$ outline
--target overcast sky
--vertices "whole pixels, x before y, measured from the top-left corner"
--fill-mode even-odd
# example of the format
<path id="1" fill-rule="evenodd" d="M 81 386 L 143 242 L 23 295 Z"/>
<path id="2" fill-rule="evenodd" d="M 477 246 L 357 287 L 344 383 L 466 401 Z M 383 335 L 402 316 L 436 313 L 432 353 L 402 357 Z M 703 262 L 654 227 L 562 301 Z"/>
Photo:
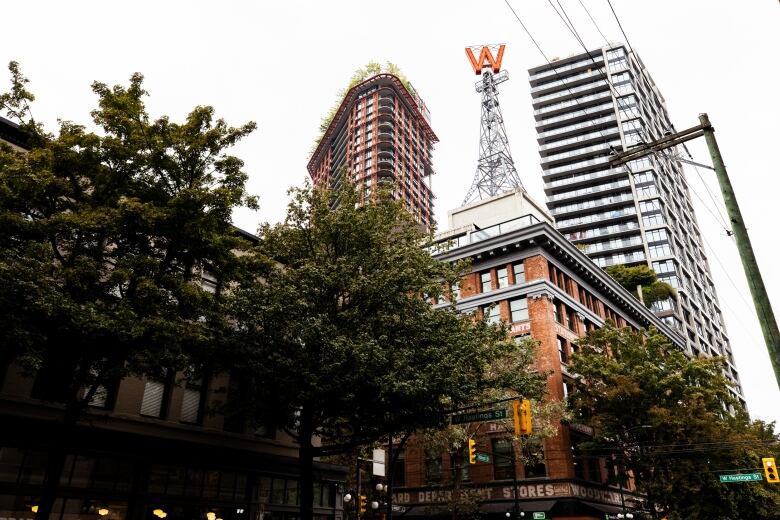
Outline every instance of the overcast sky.
<path id="1" fill-rule="evenodd" d="M 371 60 L 396 62 L 417 89 L 431 110 L 433 128 L 440 140 L 434 153 L 436 214 L 440 229 L 446 227 L 447 211 L 459 205 L 470 185 L 476 166 L 479 128 L 479 97 L 474 91 L 475 76 L 463 51 L 468 44 L 507 43 L 503 65 L 511 79 L 500 86 L 500 98 L 513 156 L 520 177 L 532 196 L 544 201 L 526 69 L 545 62 L 503 0 L 460 1 L 448 0 L 219 2 L 171 1 L 32 1 L 4 3 L 0 43 L 0 63 L 19 60 L 37 98 L 33 114 L 53 129 L 57 118 L 86 123 L 95 103 L 90 82 L 123 83 L 136 71 L 145 73 L 150 113 L 180 119 L 195 105 L 211 105 L 231 124 L 256 121 L 260 128 L 234 150 L 246 162 L 250 190 L 261 197 L 260 212 L 239 211 L 235 224 L 254 232 L 259 222 L 280 220 L 284 215 L 287 188 L 304 181 L 308 154 L 322 118 L 354 70 Z M 780 312 L 780 271 L 777 267 L 780 181 L 778 163 L 780 11 L 777 0 L 728 1 L 724 0 L 656 0 L 652 2 L 612 0 L 626 34 L 665 97 L 670 116 L 678 130 L 697 125 L 699 112 L 709 113 L 775 309 Z M 700 169 L 705 183 L 716 196 L 717 208 L 695 171 L 686 168 L 696 211 L 749 408 L 753 417 L 780 422 L 780 398 L 733 240 L 726 235 L 716 216 L 724 211 L 713 172 Z M 546 0 L 509 0 L 548 57 L 564 57 L 582 50 Z M 589 49 L 605 43 L 577 0 L 560 0 Z M 624 41 L 606 0 L 582 0 L 609 41 Z M 696 161 L 710 163 L 703 140 L 688 144 Z"/>

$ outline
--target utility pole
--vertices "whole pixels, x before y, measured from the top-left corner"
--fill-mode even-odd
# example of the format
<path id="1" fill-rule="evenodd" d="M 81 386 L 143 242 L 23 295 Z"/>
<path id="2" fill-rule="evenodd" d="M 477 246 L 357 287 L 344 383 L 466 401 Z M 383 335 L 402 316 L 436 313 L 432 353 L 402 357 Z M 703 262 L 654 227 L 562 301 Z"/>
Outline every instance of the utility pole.
<path id="1" fill-rule="evenodd" d="M 721 155 L 714 134 L 714 130 L 706 113 L 699 115 L 700 125 L 662 138 L 649 143 L 645 143 L 613 156 L 610 160 L 610 165 L 616 166 L 677 145 L 701 136 L 705 138 L 720 187 L 736 244 L 738 250 L 769 355 L 775 374 L 776 382 L 780 388 L 780 333 L 743 219 Z"/>

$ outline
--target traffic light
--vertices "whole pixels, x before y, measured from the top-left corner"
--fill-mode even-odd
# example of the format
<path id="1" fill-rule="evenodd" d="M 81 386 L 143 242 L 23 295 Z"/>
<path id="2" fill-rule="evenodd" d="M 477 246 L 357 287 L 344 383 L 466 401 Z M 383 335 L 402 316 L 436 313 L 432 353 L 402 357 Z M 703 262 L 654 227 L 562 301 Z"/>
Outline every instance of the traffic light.
<path id="1" fill-rule="evenodd" d="M 529 435 L 532 431 L 532 425 L 531 404 L 529 400 L 515 400 L 513 403 L 513 414 L 515 435 Z"/>
<path id="2" fill-rule="evenodd" d="M 367 508 L 367 497 L 364 495 L 360 495 L 359 498 L 359 513 L 362 514 L 366 512 Z"/>
<path id="3" fill-rule="evenodd" d="M 472 464 L 476 464 L 476 444 L 475 440 L 471 439 L 468 440 L 468 445 L 469 463 Z"/>
<path id="4" fill-rule="evenodd" d="M 769 457 L 767 458 L 762 458 L 762 462 L 767 482 L 770 483 L 780 483 L 780 479 L 774 457 Z"/>

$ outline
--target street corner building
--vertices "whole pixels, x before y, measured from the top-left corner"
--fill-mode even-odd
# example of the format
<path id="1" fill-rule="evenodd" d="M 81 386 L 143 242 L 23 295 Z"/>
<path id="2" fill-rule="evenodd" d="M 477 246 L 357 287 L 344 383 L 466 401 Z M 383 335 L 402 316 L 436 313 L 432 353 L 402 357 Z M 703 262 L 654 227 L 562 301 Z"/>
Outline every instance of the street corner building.
<path id="1" fill-rule="evenodd" d="M 686 347 L 685 341 L 667 324 L 616 282 L 585 254 L 556 230 L 549 214 L 521 188 L 463 206 L 449 213 L 449 229 L 436 237 L 448 248 L 436 255 L 441 261 L 452 262 L 467 259 L 471 261 L 472 268 L 455 289 L 458 312 L 486 315 L 489 321 L 507 323 L 514 338 L 529 335 L 540 343 L 537 353 L 537 369 L 550 373 L 546 389 L 549 400 L 563 400 L 568 394 L 572 378 L 566 367 L 570 356 L 577 348 L 577 339 L 610 320 L 620 327 L 642 328 L 655 327 L 683 351 Z M 641 509 L 641 498 L 630 490 L 606 485 L 608 474 L 615 471 L 604 459 L 577 455 L 576 447 L 592 435 L 592 428 L 582 424 L 559 425 L 555 436 L 544 441 L 542 460 L 526 464 L 521 455 L 513 467 L 509 455 L 512 449 L 506 433 L 497 424 L 488 422 L 483 426 L 487 433 L 476 438 L 479 451 L 488 454 L 490 462 L 478 462 L 462 470 L 463 488 L 476 490 L 481 498 L 480 511 L 485 518 L 504 518 L 513 511 L 515 500 L 514 477 L 518 479 L 516 491 L 520 509 L 527 518 L 582 519 L 603 519 L 605 515 Z M 447 516 L 451 490 L 451 461 L 446 457 L 429 457 L 423 447 L 410 446 L 400 456 L 400 462 L 394 470 L 394 503 L 403 506 L 406 517 Z"/>
<path id="2" fill-rule="evenodd" d="M 308 164 L 308 170 L 316 187 L 338 188 L 345 179 L 351 180 L 361 192 L 361 197 L 368 198 L 383 184 L 393 186 L 395 198 L 401 201 L 418 223 L 428 230 L 433 226 L 433 193 L 430 186 L 430 178 L 434 173 L 432 166 L 432 147 L 438 140 L 431 127 L 430 114 L 424 102 L 410 83 L 392 74 L 382 73 L 371 77 L 349 89 L 319 142 Z"/>
<path id="3" fill-rule="evenodd" d="M 98 388 L 74 429 L 63 429 L 63 406 L 41 398 L 41 389 L 54 374 L 43 369 L 33 374 L 24 372 L 14 361 L 2 357 L 0 365 L 0 519 L 34 519 L 46 482 L 46 470 L 56 453 L 65 457 L 51 519 L 56 520 L 290 520 L 298 518 L 298 446 L 290 436 L 270 426 L 255 427 L 241 415 L 216 413 L 220 405 L 242 396 L 239 374 L 225 373 L 194 379 L 182 373 L 169 373 L 163 378 L 129 377 Z M 341 493 L 346 472 L 344 467 L 315 462 L 316 480 L 314 491 L 315 518 L 319 520 L 340 520 L 343 516 Z M 10 121 L 0 118 L 0 140 L 23 152 L 27 148 L 24 134 Z M 215 290 L 206 277 L 202 281 L 205 290 Z M 251 234 L 235 230 L 250 240 L 257 240 Z"/>

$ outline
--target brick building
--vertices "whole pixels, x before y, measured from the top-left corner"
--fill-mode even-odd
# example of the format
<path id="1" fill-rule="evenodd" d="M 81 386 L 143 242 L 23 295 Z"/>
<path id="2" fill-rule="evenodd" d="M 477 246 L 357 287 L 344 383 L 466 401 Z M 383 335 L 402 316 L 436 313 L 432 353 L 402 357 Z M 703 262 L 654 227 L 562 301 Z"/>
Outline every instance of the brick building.
<path id="1" fill-rule="evenodd" d="M 489 319 L 508 323 L 513 336 L 530 335 L 541 343 L 537 355 L 538 369 L 551 372 L 547 384 L 548 399 L 561 400 L 567 395 L 570 375 L 567 371 L 567 362 L 580 336 L 610 320 L 620 326 L 637 328 L 655 326 L 684 351 L 684 341 L 554 228 L 548 214 L 521 189 L 471 204 L 449 213 L 450 229 L 439 236 L 452 242 L 450 249 L 438 256 L 443 261 L 472 260 L 472 272 L 460 281 L 457 308 L 462 312 L 488 313 Z M 545 518 L 566 519 L 603 519 L 605 513 L 621 513 L 624 503 L 628 511 L 639 506 L 634 494 L 605 485 L 608 468 L 604 460 L 588 457 L 576 459 L 572 448 L 587 438 L 592 430 L 585 424 L 558 425 L 558 435 L 543 442 L 543 462 L 526 465 L 519 461 L 513 469 L 506 454 L 511 450 L 505 434 L 489 423 L 484 423 L 485 435 L 477 439 L 479 450 L 491 453 L 491 462 L 470 466 L 463 485 L 478 490 L 483 500 L 480 510 L 487 517 L 503 518 L 513 507 L 513 471 L 519 480 L 517 491 L 521 509 L 529 519 L 533 513 L 545 513 Z M 395 503 L 409 507 L 405 516 L 428 516 L 438 513 L 446 514 L 449 486 L 442 476 L 450 473 L 450 462 L 446 456 L 437 460 L 427 457 L 424 449 L 409 447 L 396 471 Z"/>
<path id="2" fill-rule="evenodd" d="M 315 186 L 339 187 L 345 177 L 350 178 L 366 197 L 370 197 L 378 185 L 386 183 L 393 186 L 395 197 L 403 202 L 414 218 L 426 228 L 430 228 L 433 222 L 433 194 L 428 180 L 433 173 L 431 158 L 433 146 L 438 140 L 430 125 L 430 116 L 423 101 L 409 83 L 394 75 L 385 73 L 376 75 L 352 87 L 346 94 L 308 163 L 308 170 Z"/>
<path id="3" fill-rule="evenodd" d="M 129 377 L 98 389 L 73 431 L 63 429 L 63 405 L 43 400 L 38 389 L 46 374 L 45 369 L 29 375 L 5 355 L 0 357 L 0 519 L 33 519 L 45 482 L 46 466 L 53 453 L 63 449 L 67 456 L 52 517 L 57 520 L 270 520 L 290 520 L 298 518 L 298 446 L 289 435 L 270 427 L 254 428 L 240 415 L 217 414 L 218 404 L 240 397 L 239 379 L 230 373 L 196 379 L 180 373 L 163 378 Z M 342 516 L 341 489 L 347 468 L 316 463 L 315 516 L 318 520 L 340 520 Z M 16 125 L 0 117 L 0 141 L 23 151 L 25 138 Z M 257 240 L 252 235 L 236 230 L 250 240 Z M 205 291 L 210 289 L 208 280 L 203 281 Z"/>

